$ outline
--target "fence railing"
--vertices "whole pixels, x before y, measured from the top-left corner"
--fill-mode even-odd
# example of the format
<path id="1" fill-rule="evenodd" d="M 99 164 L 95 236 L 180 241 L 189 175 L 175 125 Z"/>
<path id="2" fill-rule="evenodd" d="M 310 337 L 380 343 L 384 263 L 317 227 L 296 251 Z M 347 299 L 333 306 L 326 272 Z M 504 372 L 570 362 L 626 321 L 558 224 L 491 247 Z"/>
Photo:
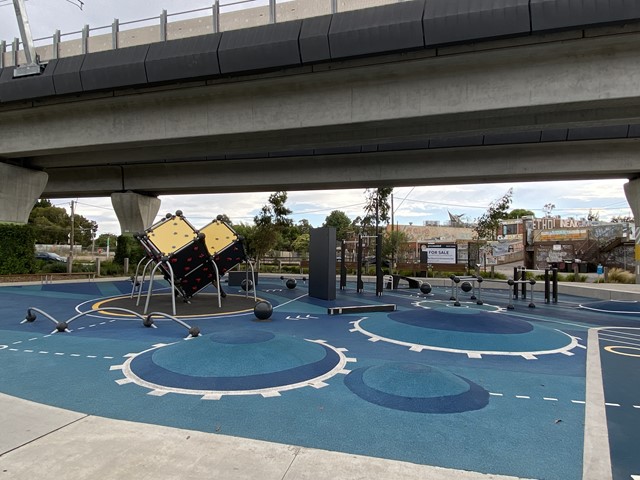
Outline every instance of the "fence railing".
<path id="1" fill-rule="evenodd" d="M 401 0 L 216 0 L 212 6 L 173 13 L 164 10 L 157 16 L 122 22 L 117 18 L 109 25 L 94 27 L 86 25 L 80 30 L 64 33 L 57 30 L 50 36 L 32 39 L 40 62 L 77 55 L 163 41 L 262 25 L 382 5 L 403 2 Z M 0 67 L 20 65 L 25 62 L 23 43 L 18 37 L 11 42 L 0 40 Z"/>

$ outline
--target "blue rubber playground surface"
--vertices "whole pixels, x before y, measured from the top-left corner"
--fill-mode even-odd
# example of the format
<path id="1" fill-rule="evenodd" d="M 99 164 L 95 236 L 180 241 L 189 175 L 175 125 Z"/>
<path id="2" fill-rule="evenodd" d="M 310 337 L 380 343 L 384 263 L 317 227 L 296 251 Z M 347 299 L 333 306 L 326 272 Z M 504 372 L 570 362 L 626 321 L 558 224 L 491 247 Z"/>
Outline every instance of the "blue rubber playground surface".
<path id="1" fill-rule="evenodd" d="M 291 289 L 279 278 L 260 278 L 256 294 L 274 306 L 272 317 L 260 322 L 253 313 L 253 298 L 239 288 L 226 286 L 229 302 L 238 302 L 238 309 L 220 315 L 213 290 L 200 292 L 201 302 L 211 302 L 210 314 L 189 314 L 188 306 L 181 306 L 177 315 L 183 324 L 158 315 L 153 328 L 145 327 L 140 317 L 109 307 L 135 304 L 130 281 L 44 284 L 0 287 L 0 393 L 92 415 L 444 467 L 520 477 L 569 480 L 582 478 L 585 423 L 587 338 L 589 329 L 598 328 L 613 478 L 627 480 L 640 473 L 640 303 L 604 301 L 563 296 L 558 304 L 545 304 L 537 293 L 536 308 L 528 308 L 530 300 L 513 300 L 514 309 L 508 311 L 506 291 L 483 289 L 483 306 L 461 294 L 459 306 L 453 306 L 448 288 L 436 287 L 427 295 L 416 289 L 385 290 L 382 297 L 376 297 L 371 283 L 359 294 L 351 284 L 331 302 L 308 297 L 308 286 L 301 280 Z M 396 304 L 395 311 L 329 315 L 328 307 Z M 94 309 L 103 309 L 76 318 L 68 326 L 69 332 L 57 332 L 55 321 L 63 321 Z M 200 328 L 201 336 L 188 339 L 185 325 Z M 159 285 L 153 299 L 169 296 L 166 285 Z M 34 322 L 23 322 L 29 308 L 37 309 Z"/>

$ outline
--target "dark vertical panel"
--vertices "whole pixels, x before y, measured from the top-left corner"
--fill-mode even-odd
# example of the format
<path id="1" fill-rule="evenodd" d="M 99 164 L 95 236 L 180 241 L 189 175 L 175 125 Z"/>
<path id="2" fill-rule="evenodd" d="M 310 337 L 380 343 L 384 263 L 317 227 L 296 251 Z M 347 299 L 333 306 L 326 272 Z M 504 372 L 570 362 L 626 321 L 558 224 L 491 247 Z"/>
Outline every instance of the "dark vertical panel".
<path id="1" fill-rule="evenodd" d="M 298 40 L 302 24 L 300 20 L 276 24 L 272 24 L 250 28 L 223 32 L 218 51 L 220 69 L 222 74 L 288 67 L 301 64 Z"/>
<path id="2" fill-rule="evenodd" d="M 220 74 L 217 51 L 222 34 L 218 33 L 150 44 L 145 63 L 149 83 L 183 79 L 215 76 Z"/>
<path id="3" fill-rule="evenodd" d="M 6 102 L 22 100 L 26 100 L 55 95 L 55 91 L 53 81 L 53 72 L 55 69 L 56 60 L 52 60 L 46 66 L 41 74 L 15 78 L 13 78 L 15 67 L 5 67 L 0 75 L 0 101 Z"/>
<path id="4" fill-rule="evenodd" d="M 146 84 L 147 80 L 145 65 L 145 59 L 150 45 L 138 46 L 87 54 L 81 68 L 81 78 L 83 89 L 88 91 Z"/>
<path id="5" fill-rule="evenodd" d="M 335 300 L 336 296 L 336 231 L 335 227 L 324 227 L 310 229 L 309 262 L 309 296 L 315 298 L 326 300 Z"/>
<path id="6" fill-rule="evenodd" d="M 332 59 L 420 48 L 424 47 L 424 37 L 422 23 L 422 18 L 424 11 L 424 0 L 418 0 L 334 14 L 329 31 L 329 40 Z"/>
<path id="7" fill-rule="evenodd" d="M 299 40 L 300 51 L 303 64 L 307 63 L 327 60 L 331 59 L 328 34 L 332 19 L 332 15 L 325 16 L 314 17 L 303 20 Z"/>
<path id="8" fill-rule="evenodd" d="M 58 59 L 53 76 L 53 80 L 56 94 L 60 95 L 63 94 L 78 93 L 83 91 L 80 72 L 84 61 L 85 56 L 83 55 L 69 57 Z"/>
<path id="9" fill-rule="evenodd" d="M 567 29 L 578 26 L 633 21 L 640 19 L 640 3 L 636 0 L 531 0 L 532 31 Z"/>
<path id="10" fill-rule="evenodd" d="M 425 44 L 429 46 L 517 35 L 528 34 L 530 30 L 530 21 L 528 0 L 427 0 L 424 16 Z"/>

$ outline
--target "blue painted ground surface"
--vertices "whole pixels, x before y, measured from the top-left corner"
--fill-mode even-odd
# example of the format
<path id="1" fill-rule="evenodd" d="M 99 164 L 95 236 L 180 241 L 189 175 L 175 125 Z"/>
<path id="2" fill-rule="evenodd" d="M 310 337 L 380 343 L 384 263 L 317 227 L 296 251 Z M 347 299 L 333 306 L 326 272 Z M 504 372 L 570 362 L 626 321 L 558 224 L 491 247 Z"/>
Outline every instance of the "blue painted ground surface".
<path id="1" fill-rule="evenodd" d="M 566 299 L 560 304 L 527 309 L 528 301 L 515 301 L 515 311 L 504 311 L 504 294 L 484 293 L 485 306 L 463 301 L 463 307 L 450 307 L 449 291 L 435 289 L 431 296 L 418 295 L 416 290 L 387 291 L 379 300 L 371 293 L 339 292 L 335 303 L 309 298 L 301 281 L 295 289 L 288 289 L 279 280 L 262 279 L 258 294 L 276 307 L 269 322 L 257 322 L 252 313 L 184 320 L 201 328 L 202 337 L 185 341 L 186 329 L 171 321 L 156 320 L 157 329 L 145 328 L 138 318 L 104 313 L 85 316 L 72 323 L 72 333 L 50 334 L 56 325 L 40 315 L 33 323 L 20 324 L 28 307 L 40 308 L 58 320 L 65 320 L 105 297 L 130 293 L 129 282 L 42 285 L 0 288 L 0 392 L 89 414 L 460 469 L 525 477 L 568 480 L 581 478 L 582 467 L 587 329 L 594 326 L 636 325 L 639 318 L 577 308 L 585 299 Z M 327 316 L 327 306 L 397 303 L 397 312 Z M 620 393 L 607 385 L 607 401 L 614 401 Z M 629 408 L 637 423 L 640 409 Z M 622 450 L 617 461 L 624 463 L 627 454 Z"/>

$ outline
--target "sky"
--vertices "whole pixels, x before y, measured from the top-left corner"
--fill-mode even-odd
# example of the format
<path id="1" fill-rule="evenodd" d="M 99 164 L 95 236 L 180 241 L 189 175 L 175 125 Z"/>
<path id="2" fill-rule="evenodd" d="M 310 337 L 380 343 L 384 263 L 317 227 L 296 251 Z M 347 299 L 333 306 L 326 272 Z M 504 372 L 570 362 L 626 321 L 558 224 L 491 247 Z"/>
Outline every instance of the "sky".
<path id="1" fill-rule="evenodd" d="M 449 213 L 462 216 L 471 222 L 486 212 L 490 203 L 502 197 L 509 189 L 513 188 L 511 209 L 521 208 L 533 211 L 536 216 L 543 216 L 545 204 L 556 205 L 551 214 L 565 217 L 584 218 L 591 212 L 599 215 L 600 220 L 607 220 L 614 216 L 632 216 L 623 189 L 626 179 L 617 180 L 464 185 L 432 187 L 421 186 L 396 188 L 394 192 L 394 221 L 398 224 L 422 225 L 426 221 L 448 222 Z M 169 15 L 190 10 L 211 7 L 214 0 L 83 0 L 83 9 L 78 8 L 79 0 L 27 0 L 26 8 L 34 39 L 50 37 L 58 28 L 62 34 L 80 31 L 85 24 L 95 27 L 110 26 L 114 18 L 118 18 L 120 23 L 159 16 L 164 8 Z M 202 195 L 161 196 L 162 203 L 157 219 L 181 209 L 189 221 L 197 227 L 205 226 L 219 214 L 225 213 L 234 223 L 251 223 L 272 192 Z M 352 219 L 364 213 L 365 189 L 349 190 L 288 192 L 287 207 L 294 212 L 289 216 L 296 223 L 304 218 L 317 228 L 333 210 L 343 211 Z M 52 199 L 53 204 L 70 210 L 71 200 L 77 201 L 76 213 L 99 224 L 98 234 L 110 233 L 119 234 L 120 228 L 109 198 Z M 0 0 L 0 39 L 10 44 L 14 37 L 20 37 L 11 0 Z M 186 19 L 184 15 L 169 18 Z M 190 15 L 202 16 L 204 12 Z"/>

